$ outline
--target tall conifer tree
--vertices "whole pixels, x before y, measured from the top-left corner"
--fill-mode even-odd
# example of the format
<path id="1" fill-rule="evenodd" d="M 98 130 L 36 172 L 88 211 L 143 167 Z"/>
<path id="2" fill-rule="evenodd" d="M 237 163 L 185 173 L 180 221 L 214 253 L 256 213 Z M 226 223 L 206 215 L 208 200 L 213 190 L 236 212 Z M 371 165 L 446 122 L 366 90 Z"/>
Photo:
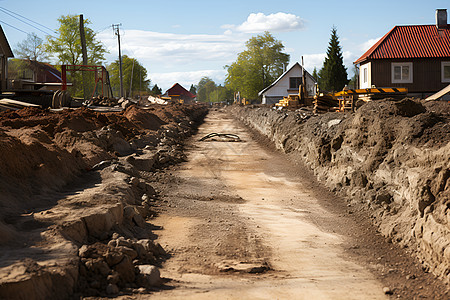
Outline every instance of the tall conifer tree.
<path id="1" fill-rule="evenodd" d="M 341 91 L 348 82 L 346 66 L 345 68 L 343 61 L 342 49 L 339 43 L 336 27 L 333 26 L 331 33 L 331 37 L 327 51 L 327 55 L 324 62 L 323 67 L 319 73 L 320 81 L 321 85 L 320 88 L 327 91 Z"/>

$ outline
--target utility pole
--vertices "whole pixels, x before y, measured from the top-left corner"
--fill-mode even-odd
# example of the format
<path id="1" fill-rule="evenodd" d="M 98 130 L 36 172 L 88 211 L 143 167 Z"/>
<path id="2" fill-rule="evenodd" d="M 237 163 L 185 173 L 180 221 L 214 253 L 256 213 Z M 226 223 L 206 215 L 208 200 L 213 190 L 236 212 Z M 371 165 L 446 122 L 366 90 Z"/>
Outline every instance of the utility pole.
<path id="1" fill-rule="evenodd" d="M 85 67 L 88 63 L 85 34 L 83 14 L 80 14 L 79 17 L 80 36 L 82 51 L 83 64 Z M 87 99 L 88 95 L 87 90 L 87 82 L 88 80 L 86 72 L 82 72 L 83 82 L 83 94 L 85 99 Z"/>
<path id="2" fill-rule="evenodd" d="M 142 68 L 139 68 L 140 72 L 140 78 L 139 93 L 139 103 L 141 103 L 142 93 Z"/>
<path id="3" fill-rule="evenodd" d="M 132 68 L 130 82 L 130 90 L 129 97 L 132 98 L 132 91 L 133 75 L 134 71 L 135 59 L 133 59 L 133 63 Z"/>
<path id="4" fill-rule="evenodd" d="M 122 65 L 121 49 L 120 40 L 120 34 L 119 27 L 122 25 L 120 24 L 113 24 L 112 26 L 115 33 L 118 37 L 118 41 L 119 59 L 119 68 L 120 86 L 120 97 L 123 98 L 124 96 L 123 80 Z"/>

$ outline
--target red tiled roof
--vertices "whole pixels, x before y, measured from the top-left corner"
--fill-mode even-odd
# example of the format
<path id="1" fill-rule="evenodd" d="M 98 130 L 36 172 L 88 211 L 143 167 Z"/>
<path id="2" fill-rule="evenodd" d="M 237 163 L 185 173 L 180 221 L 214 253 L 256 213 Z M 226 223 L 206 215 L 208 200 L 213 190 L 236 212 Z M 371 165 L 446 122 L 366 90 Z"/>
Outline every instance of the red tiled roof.
<path id="1" fill-rule="evenodd" d="M 357 64 L 370 59 L 386 59 L 409 58 L 427 58 L 450 57 L 450 26 L 444 29 L 437 29 L 436 25 L 410 25 L 408 26 L 396 26 L 384 36 L 356 61 L 353 64 Z"/>
<path id="2" fill-rule="evenodd" d="M 171 88 L 166 91 L 166 94 L 169 96 L 174 96 L 172 95 L 181 96 L 179 95 L 187 96 L 191 98 L 195 98 L 196 96 L 194 95 L 179 84 L 177 83 L 175 83 Z"/>

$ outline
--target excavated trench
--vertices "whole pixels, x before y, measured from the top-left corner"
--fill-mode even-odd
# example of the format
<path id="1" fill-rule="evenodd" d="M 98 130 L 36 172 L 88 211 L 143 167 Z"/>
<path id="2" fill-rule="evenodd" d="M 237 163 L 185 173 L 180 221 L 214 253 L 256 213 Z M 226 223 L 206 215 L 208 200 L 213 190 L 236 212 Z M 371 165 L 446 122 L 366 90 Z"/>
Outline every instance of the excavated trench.
<path id="1" fill-rule="evenodd" d="M 411 100 L 396 102 L 387 100 L 366 104 L 354 114 L 330 113 L 314 117 L 309 111 L 282 112 L 263 107 L 228 107 L 226 111 L 246 124 L 244 128 L 222 113 L 213 113 L 200 129 L 198 139 L 211 132 L 231 131 L 234 136 L 217 137 L 210 141 L 191 141 L 186 152 L 181 141 L 191 135 L 208 110 L 201 106 L 152 106 L 142 110 L 132 106 L 122 113 L 97 113 L 84 109 L 54 113 L 32 109 L 0 113 L 0 128 L 0 299 L 63 299 L 73 297 L 144 297 L 207 298 L 212 295 L 228 297 L 266 298 L 270 296 L 309 297 L 385 298 L 385 293 L 400 297 L 446 297 L 445 285 L 407 265 L 404 253 L 388 242 L 398 244 L 419 258 L 425 271 L 431 271 L 448 283 L 450 254 L 449 204 L 450 184 L 449 104 L 445 103 L 422 104 Z M 341 209 L 333 193 L 318 192 L 320 184 L 297 173 L 296 162 L 308 165 L 320 182 L 349 202 Z M 248 127 L 266 137 L 290 159 L 281 158 L 255 143 Z M 389 241 L 377 240 L 364 223 L 367 215 Z M 181 167 L 163 169 L 179 162 Z M 383 286 L 392 284 L 391 288 L 383 292 Z M 354 221 L 355 214 L 364 221 Z"/>
<path id="2" fill-rule="evenodd" d="M 446 102 L 434 102 L 426 103 L 405 99 L 401 101 L 388 100 L 367 103 L 355 113 L 329 113 L 316 116 L 306 110 L 290 111 L 278 111 L 265 107 L 232 107 L 228 109 L 230 113 L 261 134 L 273 141 L 276 147 L 286 153 L 293 159 L 306 164 L 314 172 L 315 176 L 331 190 L 347 199 L 349 205 L 368 212 L 373 222 L 384 236 L 412 252 L 420 260 L 425 270 L 430 271 L 448 283 L 450 278 L 450 104 Z"/>

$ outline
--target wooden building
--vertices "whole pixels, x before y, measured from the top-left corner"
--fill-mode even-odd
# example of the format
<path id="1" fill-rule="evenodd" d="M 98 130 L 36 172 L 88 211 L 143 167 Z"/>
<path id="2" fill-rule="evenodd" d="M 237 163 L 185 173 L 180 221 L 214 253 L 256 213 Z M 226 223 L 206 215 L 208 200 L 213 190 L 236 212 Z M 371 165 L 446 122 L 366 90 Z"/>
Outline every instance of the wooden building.
<path id="1" fill-rule="evenodd" d="M 436 24 L 430 25 L 418 25 L 396 26 L 384 36 L 356 61 L 354 63 L 359 69 L 359 88 L 382 87 L 403 87 L 408 88 L 408 95 L 420 98 L 425 98 L 450 84 L 450 27 L 447 23 L 447 9 L 438 9 L 436 13 Z"/>
<path id="2" fill-rule="evenodd" d="M 32 85 L 41 84 L 41 88 L 54 90 L 56 86 L 59 89 L 62 81 L 61 72 L 50 64 L 36 61 L 19 59 L 13 59 L 9 61 L 8 68 L 9 79 L 14 80 L 12 88 L 15 89 L 20 89 L 28 85 Z"/>
<path id="3" fill-rule="evenodd" d="M 14 56 L 7 39 L 5 35 L 1 26 L 0 27 L 0 91 L 5 91 L 8 87 L 8 58 L 13 57 L 15 57 Z"/>
<path id="4" fill-rule="evenodd" d="M 299 86 L 302 82 L 302 78 L 303 70 L 301 65 L 297 61 L 294 65 L 285 72 L 277 79 L 270 85 L 257 94 L 262 97 L 262 104 L 274 104 L 290 94 L 299 94 Z M 306 87 L 309 97 L 314 96 L 315 92 L 315 88 L 316 80 L 305 70 L 306 83 Z"/>
<path id="5" fill-rule="evenodd" d="M 168 89 L 162 97 L 164 99 L 169 99 L 169 97 L 171 101 L 174 101 L 188 104 L 193 102 L 196 97 L 197 96 L 193 94 L 187 90 L 178 83 L 176 83 L 169 89 Z"/>

